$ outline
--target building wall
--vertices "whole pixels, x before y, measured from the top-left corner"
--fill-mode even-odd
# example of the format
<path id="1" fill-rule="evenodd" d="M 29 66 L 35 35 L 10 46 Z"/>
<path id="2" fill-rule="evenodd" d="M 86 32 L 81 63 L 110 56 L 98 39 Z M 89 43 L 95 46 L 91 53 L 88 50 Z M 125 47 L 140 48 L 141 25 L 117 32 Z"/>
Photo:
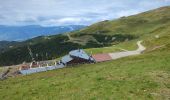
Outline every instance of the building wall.
<path id="1" fill-rule="evenodd" d="M 67 63 L 67 65 L 73 65 L 85 63 L 91 63 L 91 61 L 89 60 L 78 58 L 74 58 L 74 59 Z"/>

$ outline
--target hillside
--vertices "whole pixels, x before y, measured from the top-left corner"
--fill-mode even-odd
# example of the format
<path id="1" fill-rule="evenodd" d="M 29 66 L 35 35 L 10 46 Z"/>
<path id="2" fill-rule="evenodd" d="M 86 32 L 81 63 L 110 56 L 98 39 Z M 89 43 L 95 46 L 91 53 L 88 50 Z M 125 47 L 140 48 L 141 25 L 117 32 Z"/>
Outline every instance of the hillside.
<path id="1" fill-rule="evenodd" d="M 0 52 L 4 52 L 7 48 L 11 48 L 13 44 L 14 45 L 18 44 L 18 42 L 14 41 L 0 41 Z"/>
<path id="2" fill-rule="evenodd" d="M 71 99 L 78 100 L 80 99 L 84 100 L 91 99 L 97 100 L 98 98 L 103 99 L 112 99 L 116 100 L 125 99 L 131 99 L 150 100 L 165 100 L 169 98 L 170 94 L 170 79 L 169 81 L 170 75 L 170 62 L 169 64 L 170 59 L 170 55 L 169 51 L 170 49 L 170 45 L 163 48 L 160 48 L 154 51 L 145 53 L 143 55 L 130 57 L 125 58 L 107 62 L 89 65 L 82 65 L 56 70 L 24 76 L 20 76 L 15 78 L 11 78 L 0 82 L 0 99 L 10 100 L 11 97 L 14 100 L 22 99 L 22 98 L 34 100 L 39 99 L 45 100 L 48 99 Z"/>
<path id="3" fill-rule="evenodd" d="M 142 37 L 145 35 L 157 34 L 155 33 L 158 32 L 162 31 L 169 26 L 170 22 L 170 7 L 163 7 L 158 9 L 157 9 L 146 12 L 140 14 L 127 17 L 123 17 L 117 20 L 110 21 L 106 20 L 107 21 L 100 22 L 88 27 L 85 29 L 73 33 L 72 32 L 73 36 L 78 36 L 79 39 L 79 36 L 98 35 L 103 35 L 105 36 L 100 36 L 104 38 L 108 35 L 108 37 L 116 34 L 121 35 L 125 34 L 128 35 L 134 35 L 141 38 Z"/>
<path id="4" fill-rule="evenodd" d="M 109 52 L 113 50 L 112 48 L 114 44 L 118 47 L 115 48 L 118 48 L 125 47 L 126 44 L 128 49 L 133 49 L 136 47 L 134 41 L 136 41 L 140 39 L 144 39 L 147 44 L 145 45 L 150 45 L 150 47 L 147 47 L 151 49 L 155 47 L 156 46 L 163 45 L 163 43 L 154 45 L 151 41 L 156 36 L 167 39 L 169 38 L 167 36 L 169 32 L 170 20 L 170 7 L 168 6 L 169 7 L 164 7 L 153 10 L 139 14 L 127 17 L 123 17 L 117 20 L 105 21 L 94 24 L 84 29 L 61 35 L 49 36 L 39 37 L 22 42 L 23 43 L 20 43 L 25 45 L 21 45 L 8 49 L 4 52 L 0 54 L 0 65 L 10 65 L 22 63 L 22 62 L 31 60 L 28 53 L 27 47 L 29 44 L 35 56 L 37 54 L 40 56 L 35 59 L 40 60 L 44 60 L 56 58 L 60 57 L 64 55 L 69 51 L 75 49 L 82 48 L 86 49 L 89 53 L 92 51 L 95 53 L 99 53 L 105 51 L 105 52 Z M 96 50 L 95 48 L 100 47 L 106 47 L 104 46 L 110 47 L 110 50 L 106 50 L 100 49 Z M 163 41 L 166 43 L 169 41 Z M 87 49 L 89 48 L 94 48 L 92 49 Z M 114 51 L 118 51 L 120 50 L 116 50 Z M 48 54 L 48 56 L 44 55 Z M 15 58 L 17 55 L 17 59 Z"/>
<path id="5" fill-rule="evenodd" d="M 0 81 L 0 99 L 11 100 L 12 97 L 15 100 L 22 99 L 35 100 L 40 99 L 45 100 L 49 99 L 80 100 L 96 100 L 100 99 L 105 100 L 120 100 L 124 99 L 141 100 L 170 100 L 170 18 L 170 7 L 163 7 L 158 9 L 142 13 L 137 15 L 126 17 L 121 18 L 117 20 L 111 21 L 106 21 L 94 24 L 85 29 L 79 31 L 73 32 L 68 35 L 51 36 L 51 39 L 47 41 L 42 38 L 42 41 L 31 45 L 36 47 L 34 48 L 40 49 L 37 44 L 45 43 L 41 48 L 45 48 L 46 47 L 50 48 L 50 46 L 44 45 L 47 44 L 57 45 L 52 43 L 63 40 L 59 47 L 55 49 L 55 53 L 60 50 L 64 50 L 72 45 L 73 49 L 79 47 L 84 47 L 87 52 L 100 53 L 112 52 L 117 51 L 121 48 L 128 50 L 136 49 L 136 41 L 143 40 L 143 44 L 147 49 L 140 55 L 128 57 L 106 62 L 94 64 L 87 64 L 67 67 L 62 69 L 45 72 L 24 76 L 19 76 L 2 81 Z M 14 49 L 1 54 L 3 55 L 16 50 Z M 64 43 L 69 42 L 66 48 Z M 23 50 L 23 46 L 18 49 L 17 50 Z M 101 48 L 94 48 L 94 46 L 97 46 Z M 95 45 L 91 45 L 93 42 Z"/>

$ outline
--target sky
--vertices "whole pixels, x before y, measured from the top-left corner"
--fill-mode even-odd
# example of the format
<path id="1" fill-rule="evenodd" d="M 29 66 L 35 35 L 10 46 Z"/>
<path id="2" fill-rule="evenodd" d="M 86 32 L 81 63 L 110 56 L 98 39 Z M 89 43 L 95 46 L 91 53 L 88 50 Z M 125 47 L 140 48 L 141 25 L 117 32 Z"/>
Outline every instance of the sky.
<path id="1" fill-rule="evenodd" d="M 32 25 L 53 26 L 74 25 L 88 25 L 101 21 L 106 20 L 110 20 L 118 18 L 123 16 L 127 16 L 140 13 L 149 10 L 161 7 L 170 5 L 170 0 L 0 0 L 0 24 L 2 25 L 19 26 Z"/>

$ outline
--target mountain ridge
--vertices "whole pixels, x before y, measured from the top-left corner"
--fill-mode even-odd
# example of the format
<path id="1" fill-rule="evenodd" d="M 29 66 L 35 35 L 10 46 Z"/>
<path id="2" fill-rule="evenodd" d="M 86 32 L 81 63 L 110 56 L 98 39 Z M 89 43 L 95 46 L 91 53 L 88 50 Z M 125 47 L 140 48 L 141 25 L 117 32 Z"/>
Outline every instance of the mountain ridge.
<path id="1" fill-rule="evenodd" d="M 0 39 L 1 41 L 5 40 L 10 41 L 21 41 L 33 38 L 34 37 L 40 36 L 43 35 L 52 35 L 59 34 L 72 31 L 81 29 L 85 27 L 84 25 L 76 25 L 60 26 L 45 26 L 35 25 L 19 26 L 10 26 L 0 25 Z"/>

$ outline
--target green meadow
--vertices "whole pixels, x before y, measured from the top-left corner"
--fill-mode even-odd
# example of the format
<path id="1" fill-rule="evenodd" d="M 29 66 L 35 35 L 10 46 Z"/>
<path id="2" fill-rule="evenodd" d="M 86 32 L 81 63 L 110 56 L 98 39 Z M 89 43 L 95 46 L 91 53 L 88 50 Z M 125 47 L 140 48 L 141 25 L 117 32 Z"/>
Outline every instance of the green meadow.
<path id="1" fill-rule="evenodd" d="M 53 99 L 60 100 L 60 99 L 65 100 L 88 100 L 86 99 L 93 100 L 103 99 L 114 100 L 112 99 L 118 100 L 122 99 L 143 100 L 151 99 L 156 100 L 165 100 L 170 98 L 170 55 L 169 51 L 170 49 L 170 45 L 166 46 L 166 47 L 158 49 L 154 51 L 145 53 L 141 55 L 128 57 L 112 61 L 94 64 L 89 64 L 73 66 L 66 68 L 45 72 L 24 76 L 19 76 L 15 78 L 10 78 L 6 80 L 0 82 L 0 100 L 18 100 L 22 99 L 27 100 L 49 100 Z"/>

